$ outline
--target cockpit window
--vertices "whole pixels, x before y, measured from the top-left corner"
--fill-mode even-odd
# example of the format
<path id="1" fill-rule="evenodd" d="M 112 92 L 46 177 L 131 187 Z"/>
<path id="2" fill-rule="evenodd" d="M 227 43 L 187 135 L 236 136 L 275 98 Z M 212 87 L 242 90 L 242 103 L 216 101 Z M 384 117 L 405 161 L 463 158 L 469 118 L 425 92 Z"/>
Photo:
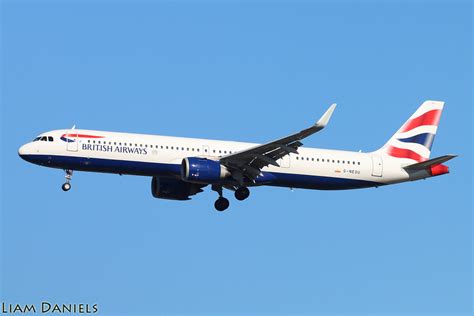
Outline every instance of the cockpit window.
<path id="1" fill-rule="evenodd" d="M 44 141 L 53 142 L 54 140 L 55 139 L 51 136 L 40 136 L 36 137 L 33 141 L 33 142 L 40 141 Z"/>

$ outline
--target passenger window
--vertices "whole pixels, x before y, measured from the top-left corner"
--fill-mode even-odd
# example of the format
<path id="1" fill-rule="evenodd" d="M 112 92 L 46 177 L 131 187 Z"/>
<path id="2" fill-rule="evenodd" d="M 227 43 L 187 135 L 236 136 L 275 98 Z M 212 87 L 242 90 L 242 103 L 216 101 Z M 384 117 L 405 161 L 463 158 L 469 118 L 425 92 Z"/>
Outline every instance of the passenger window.
<path id="1" fill-rule="evenodd" d="M 358 165 L 360 165 L 360 162 L 358 162 Z"/>

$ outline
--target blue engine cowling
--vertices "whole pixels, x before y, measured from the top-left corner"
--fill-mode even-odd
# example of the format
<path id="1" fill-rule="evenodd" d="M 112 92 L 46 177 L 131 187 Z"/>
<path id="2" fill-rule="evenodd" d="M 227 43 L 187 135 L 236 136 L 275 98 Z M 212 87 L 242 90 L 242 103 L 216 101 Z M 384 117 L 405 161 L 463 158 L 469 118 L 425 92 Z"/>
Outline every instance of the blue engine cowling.
<path id="1" fill-rule="evenodd" d="M 208 184 L 216 183 L 230 175 L 230 173 L 227 168 L 221 165 L 219 161 L 216 161 L 204 158 L 192 157 L 182 159 L 181 170 L 181 176 L 183 181 L 199 183 Z"/>
<path id="2" fill-rule="evenodd" d="M 153 197 L 162 199 L 179 200 L 189 200 L 191 195 L 194 195 L 200 192 L 202 192 L 201 185 L 194 184 L 185 182 L 178 179 L 158 177 L 153 177 L 152 180 L 151 189 Z"/>

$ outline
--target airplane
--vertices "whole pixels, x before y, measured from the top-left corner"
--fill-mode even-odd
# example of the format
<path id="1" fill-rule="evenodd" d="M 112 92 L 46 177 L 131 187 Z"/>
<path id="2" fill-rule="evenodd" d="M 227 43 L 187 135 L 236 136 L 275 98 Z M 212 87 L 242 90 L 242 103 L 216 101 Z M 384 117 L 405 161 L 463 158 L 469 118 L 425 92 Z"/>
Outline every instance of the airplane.
<path id="1" fill-rule="evenodd" d="M 302 140 L 326 127 L 337 104 L 332 104 L 315 124 L 294 134 L 263 144 L 227 141 L 112 132 L 71 128 L 43 133 L 19 148 L 19 156 L 26 161 L 37 165 L 65 170 L 66 182 L 61 186 L 64 191 L 70 191 L 73 171 L 82 171 L 144 176 L 151 177 L 151 189 L 153 197 L 161 199 L 188 200 L 209 185 L 219 196 L 214 205 L 216 210 L 223 211 L 229 207 L 229 200 L 223 196 L 223 188 L 233 191 L 236 199 L 242 201 L 250 196 L 249 187 L 266 186 L 326 190 L 340 190 L 376 187 L 428 178 L 449 173 L 449 167 L 443 164 L 457 155 L 446 155 L 430 159 L 431 149 L 444 105 L 443 101 L 425 101 L 380 149 L 368 153 L 302 147 Z"/>

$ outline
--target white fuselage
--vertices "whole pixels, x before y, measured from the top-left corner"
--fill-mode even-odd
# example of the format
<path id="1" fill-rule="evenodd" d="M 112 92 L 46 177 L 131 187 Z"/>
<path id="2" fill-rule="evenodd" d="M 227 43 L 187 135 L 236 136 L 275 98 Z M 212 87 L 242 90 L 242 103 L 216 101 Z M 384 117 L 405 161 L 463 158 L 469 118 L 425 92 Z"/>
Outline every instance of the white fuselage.
<path id="1" fill-rule="evenodd" d="M 21 147 L 19 153 L 22 158 L 33 163 L 54 168 L 96 172 L 177 178 L 181 178 L 181 164 L 184 157 L 201 157 L 217 161 L 223 157 L 258 145 L 253 143 L 148 135 L 87 130 L 57 130 L 41 134 L 40 138 Z M 262 169 L 262 175 L 249 185 L 267 185 L 315 189 L 348 189 L 370 187 L 425 178 L 431 176 L 425 171 L 408 174 L 402 167 L 413 162 L 403 159 L 396 159 L 371 153 L 367 153 L 309 148 L 298 148 L 298 154 L 292 153 L 279 160 L 279 167 L 271 165 Z M 225 178 L 222 182 L 233 181 Z"/>

